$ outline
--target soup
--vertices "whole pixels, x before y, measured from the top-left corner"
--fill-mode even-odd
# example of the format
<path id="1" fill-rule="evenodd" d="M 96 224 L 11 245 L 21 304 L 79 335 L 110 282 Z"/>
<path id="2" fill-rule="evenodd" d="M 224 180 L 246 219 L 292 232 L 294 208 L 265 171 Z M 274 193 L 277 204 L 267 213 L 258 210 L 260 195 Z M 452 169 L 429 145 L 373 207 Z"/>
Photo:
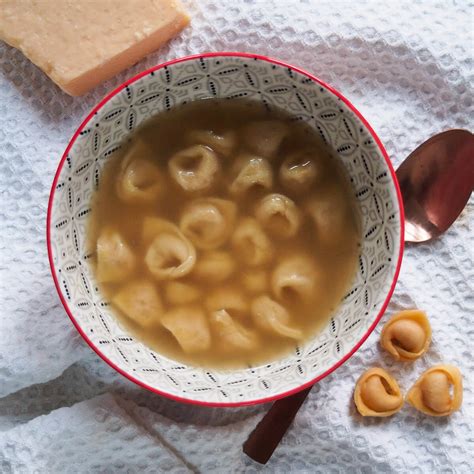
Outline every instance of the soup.
<path id="1" fill-rule="evenodd" d="M 93 270 L 101 292 L 110 303 L 113 313 L 130 332 L 152 349 L 174 360 L 211 368 L 238 368 L 257 365 L 279 358 L 312 337 L 325 325 L 347 291 L 355 273 L 360 236 L 355 201 L 344 173 L 312 129 L 283 112 L 269 109 L 255 102 L 213 99 L 196 101 L 159 114 L 136 131 L 122 152 L 111 158 L 103 170 L 93 203 L 88 233 L 96 252 Z"/>

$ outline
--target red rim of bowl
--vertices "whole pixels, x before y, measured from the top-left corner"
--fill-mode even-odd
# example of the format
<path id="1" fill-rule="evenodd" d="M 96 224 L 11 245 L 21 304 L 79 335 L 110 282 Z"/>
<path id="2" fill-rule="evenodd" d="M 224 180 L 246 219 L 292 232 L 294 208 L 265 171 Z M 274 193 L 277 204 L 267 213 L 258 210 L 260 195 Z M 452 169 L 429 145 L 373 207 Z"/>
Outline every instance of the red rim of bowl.
<path id="1" fill-rule="evenodd" d="M 404 250 L 404 212 L 402 198 L 395 172 L 384 146 L 368 122 L 349 100 L 338 91 L 313 75 L 301 69 L 284 62 L 260 55 L 240 52 L 214 52 L 187 56 L 172 60 L 153 67 L 142 72 L 126 81 L 103 98 L 92 110 L 83 121 L 72 137 L 61 159 L 54 177 L 49 198 L 46 224 L 48 255 L 52 276 L 60 299 L 69 317 L 79 333 L 91 348 L 108 364 L 127 379 L 148 390 L 176 401 L 203 406 L 224 407 L 232 407 L 250 405 L 269 402 L 292 395 L 316 383 L 333 372 L 351 357 L 365 341 L 374 329 L 385 312 L 395 288 L 399 274 Z M 119 367 L 104 355 L 91 341 L 75 319 L 61 291 L 53 261 L 50 228 L 53 202 L 57 183 L 67 156 L 77 137 L 97 111 L 112 98 L 130 84 L 153 72 L 177 63 L 201 58 L 220 57 L 231 57 L 254 58 L 287 68 L 306 76 L 328 90 L 346 104 L 369 131 L 383 156 L 389 169 L 392 180 L 396 190 L 400 217 L 400 244 L 397 265 L 391 286 L 382 307 L 374 321 L 363 336 L 345 356 L 322 374 L 307 382 L 291 390 L 275 395 L 259 399 L 236 402 L 206 402 L 180 397 L 152 387 L 137 379 Z"/>

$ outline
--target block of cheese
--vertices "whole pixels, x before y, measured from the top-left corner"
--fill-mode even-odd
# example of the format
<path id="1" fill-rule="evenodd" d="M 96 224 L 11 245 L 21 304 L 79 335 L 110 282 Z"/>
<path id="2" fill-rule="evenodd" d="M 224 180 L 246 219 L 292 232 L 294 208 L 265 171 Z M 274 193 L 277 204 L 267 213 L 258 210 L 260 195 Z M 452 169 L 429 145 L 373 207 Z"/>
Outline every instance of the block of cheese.
<path id="1" fill-rule="evenodd" d="M 60 87 L 70 95 L 82 95 L 100 83 L 110 78 L 158 48 L 188 24 L 189 18 L 183 9 L 179 0 L 0 0 L 0 39 L 19 49 L 35 64 L 39 67 Z"/>

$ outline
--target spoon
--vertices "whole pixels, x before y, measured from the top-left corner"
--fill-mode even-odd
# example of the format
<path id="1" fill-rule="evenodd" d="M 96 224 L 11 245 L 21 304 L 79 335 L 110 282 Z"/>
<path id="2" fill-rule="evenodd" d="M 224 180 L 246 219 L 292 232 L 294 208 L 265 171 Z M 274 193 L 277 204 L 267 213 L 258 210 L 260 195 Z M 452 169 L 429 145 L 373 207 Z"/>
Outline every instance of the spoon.
<path id="1" fill-rule="evenodd" d="M 400 166 L 396 172 L 403 199 L 405 214 L 405 242 L 424 242 L 438 237 L 448 229 L 463 210 L 474 188 L 474 135 L 468 131 L 455 129 L 443 132 L 432 137 L 415 149 Z M 311 386 L 299 392 L 276 401 L 244 443 L 243 451 L 250 457 L 263 465 L 268 461 L 292 422 L 296 414 L 311 390 Z"/>
<path id="2" fill-rule="evenodd" d="M 401 165 L 396 172 L 402 194 L 405 212 L 405 242 L 424 242 L 438 237 L 452 225 L 464 208 L 474 188 L 474 135 L 466 130 L 450 130 L 433 136 L 413 151 Z"/>

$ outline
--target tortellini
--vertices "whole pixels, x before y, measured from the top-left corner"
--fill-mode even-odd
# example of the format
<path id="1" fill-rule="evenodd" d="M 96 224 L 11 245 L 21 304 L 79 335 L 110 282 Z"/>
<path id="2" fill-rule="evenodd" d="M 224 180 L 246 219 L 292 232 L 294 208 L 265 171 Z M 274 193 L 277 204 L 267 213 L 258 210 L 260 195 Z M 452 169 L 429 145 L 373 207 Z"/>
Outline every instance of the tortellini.
<path id="1" fill-rule="evenodd" d="M 183 364 L 224 368 L 260 365 L 284 355 L 284 351 L 312 337 L 345 293 L 350 266 L 356 267 L 359 253 L 356 234 L 345 232 L 351 217 L 349 195 L 329 154 L 319 147 L 319 137 L 286 116 L 238 101 L 226 101 L 201 113 L 200 105 L 210 101 L 196 101 L 188 107 L 179 107 L 141 128 L 120 157 L 105 167 L 92 218 L 91 233 L 97 244 L 96 260 L 92 266 L 104 296 L 123 324 L 152 349 Z M 396 324 L 388 340 L 398 349 L 419 353 L 418 333 L 401 339 L 404 328 Z M 351 236 L 347 246 L 334 246 L 333 232 Z M 220 117 L 213 109 L 228 111 Z M 328 292 L 332 280 L 337 280 Z M 314 233 L 311 220 L 316 224 Z"/>
<path id="2" fill-rule="evenodd" d="M 276 267 L 272 273 L 271 282 L 272 291 L 277 298 L 284 301 L 293 302 L 301 301 L 306 302 L 314 298 L 317 289 L 316 284 L 317 272 L 314 264 L 309 256 L 296 254 L 285 257 Z"/>
<path id="3" fill-rule="evenodd" d="M 236 267 L 236 263 L 232 256 L 227 252 L 219 250 L 215 250 L 213 251 L 209 251 L 201 254 L 196 263 L 192 275 L 198 279 L 206 282 L 215 284 L 227 280 L 235 271 Z"/>
<path id="4" fill-rule="evenodd" d="M 289 325 L 290 319 L 290 315 L 286 308 L 266 295 L 263 295 L 254 299 L 251 304 L 251 312 L 253 320 L 258 327 L 267 332 L 298 340 L 302 338 L 303 334 L 301 330 L 294 328 Z"/>
<path id="5" fill-rule="evenodd" d="M 152 163 L 148 159 L 152 154 L 151 149 L 142 140 L 138 140 L 133 144 L 121 163 L 121 171 L 117 181 L 116 188 L 117 194 L 120 199 L 128 203 L 155 203 L 164 191 L 164 180 L 158 167 Z"/>
<path id="6" fill-rule="evenodd" d="M 241 277 L 243 286 L 249 293 L 255 294 L 259 294 L 263 293 L 267 291 L 269 287 L 269 276 L 266 270 L 253 268 L 246 271 L 244 271 Z"/>
<path id="7" fill-rule="evenodd" d="M 255 349 L 259 343 L 257 335 L 234 320 L 226 310 L 218 310 L 210 314 L 210 322 L 214 333 L 221 349 L 225 351 L 231 351 L 236 349 L 247 350 Z"/>
<path id="8" fill-rule="evenodd" d="M 112 297 L 112 303 L 128 317 L 136 323 L 143 327 L 149 327 L 159 324 L 163 311 L 163 306 L 158 292 L 153 283 L 144 279 L 132 282 L 120 289 L 118 293 Z"/>
<path id="9" fill-rule="evenodd" d="M 174 180 L 184 191 L 191 192 L 205 191 L 210 189 L 215 182 L 219 169 L 219 162 L 215 153 L 208 147 L 201 145 L 194 145 L 178 152 L 169 159 L 168 166 L 170 175 Z"/>
<path id="10" fill-rule="evenodd" d="M 186 304 L 194 302 L 200 299 L 202 295 L 200 290 L 196 286 L 189 283 L 174 280 L 165 284 L 164 291 L 165 298 L 168 304 L 173 305 Z"/>
<path id="11" fill-rule="evenodd" d="M 310 149 L 306 150 L 301 150 L 290 155 L 283 161 L 279 171 L 279 178 L 284 188 L 291 192 L 300 194 L 308 192 L 310 188 L 317 180 L 322 172 L 321 165 L 317 165 L 313 158 L 314 154 L 313 150 Z"/>
<path id="12" fill-rule="evenodd" d="M 175 307 L 164 314 L 161 319 L 162 325 L 174 336 L 184 352 L 189 354 L 202 352 L 208 350 L 211 345 L 211 334 L 207 318 L 204 310 L 197 305 L 184 305 Z"/>
<path id="13" fill-rule="evenodd" d="M 212 290 L 206 297 L 206 307 L 211 313 L 220 310 L 225 310 L 233 316 L 236 316 L 240 319 L 244 319 L 249 310 L 249 306 L 246 295 L 237 287 L 231 286 L 224 286 Z"/>
<path id="14" fill-rule="evenodd" d="M 396 380 L 387 372 L 380 368 L 371 368 L 362 374 L 357 383 L 354 394 L 354 399 L 357 409 L 362 416 L 385 417 L 392 415 L 400 410 L 404 402 L 402 393 Z"/>
<path id="15" fill-rule="evenodd" d="M 220 134 L 210 130 L 192 130 L 187 137 L 189 143 L 205 145 L 209 147 L 216 152 L 226 157 L 231 155 L 237 145 L 237 135 L 235 131 L 227 131 Z"/>
<path id="16" fill-rule="evenodd" d="M 300 228 L 301 224 L 301 217 L 299 209 L 291 199 L 281 194 L 274 193 L 266 196 L 257 204 L 255 212 L 257 219 L 268 232 L 275 237 L 282 239 L 287 239 L 296 235 Z"/>
<path id="17" fill-rule="evenodd" d="M 429 346 L 431 339 L 431 327 L 425 313 L 419 310 L 406 310 L 400 312 L 392 317 L 384 326 L 381 335 L 381 345 L 397 360 L 408 361 L 412 361 L 418 358 L 426 352 Z"/>
<path id="18" fill-rule="evenodd" d="M 98 281 L 103 282 L 117 282 L 122 281 L 129 277 L 135 269 L 136 263 L 136 258 L 130 247 L 119 232 L 110 228 L 105 228 L 98 237 L 97 244 L 97 268 L 96 273 Z"/>
<path id="19" fill-rule="evenodd" d="M 269 159 L 274 158 L 283 140 L 289 132 L 289 128 L 288 125 L 281 121 L 275 120 L 263 120 L 261 121 L 251 122 L 242 129 L 242 136 L 244 143 L 248 149 L 252 152 Z"/>
<path id="20" fill-rule="evenodd" d="M 216 198 L 201 198 L 193 201 L 184 208 L 180 221 L 180 228 L 184 235 L 189 238 L 198 249 L 213 249 L 222 245 L 228 240 L 233 230 L 235 223 L 237 211 L 237 207 L 235 203 L 228 200 Z"/>
<path id="21" fill-rule="evenodd" d="M 253 266 L 259 266 L 267 263 L 273 258 L 273 245 L 265 233 L 256 219 L 252 218 L 243 218 L 237 225 L 231 240 L 235 253 L 246 265 Z"/>
<path id="22" fill-rule="evenodd" d="M 252 191 L 267 190 L 271 190 L 273 183 L 273 175 L 271 166 L 267 160 L 258 156 L 248 155 L 244 155 L 236 158 L 236 175 L 231 184 L 229 189 L 232 195 L 241 196 Z"/>
<path id="23" fill-rule="evenodd" d="M 313 222 L 317 240 L 323 245 L 330 247 L 334 247 L 340 244 L 344 236 L 344 229 L 347 233 L 347 219 L 354 221 L 354 216 L 351 216 L 342 191 L 337 188 L 331 191 L 321 192 L 306 202 L 305 209 Z M 352 225 L 354 232 L 356 226 Z"/>
<path id="24" fill-rule="evenodd" d="M 463 396 L 462 376 L 458 368 L 447 364 L 433 367 L 424 372 L 409 391 L 406 397 L 407 402 L 420 411 L 428 415 L 435 416 L 446 416 L 456 411 L 461 407 Z"/>
<path id="25" fill-rule="evenodd" d="M 151 241 L 145 256 L 145 262 L 152 275 L 159 280 L 174 279 L 182 277 L 190 273 L 193 269 L 196 259 L 196 252 L 194 247 L 191 242 L 187 239 L 175 225 L 168 221 L 158 218 L 146 218 L 144 222 L 143 237 L 145 241 Z"/>

